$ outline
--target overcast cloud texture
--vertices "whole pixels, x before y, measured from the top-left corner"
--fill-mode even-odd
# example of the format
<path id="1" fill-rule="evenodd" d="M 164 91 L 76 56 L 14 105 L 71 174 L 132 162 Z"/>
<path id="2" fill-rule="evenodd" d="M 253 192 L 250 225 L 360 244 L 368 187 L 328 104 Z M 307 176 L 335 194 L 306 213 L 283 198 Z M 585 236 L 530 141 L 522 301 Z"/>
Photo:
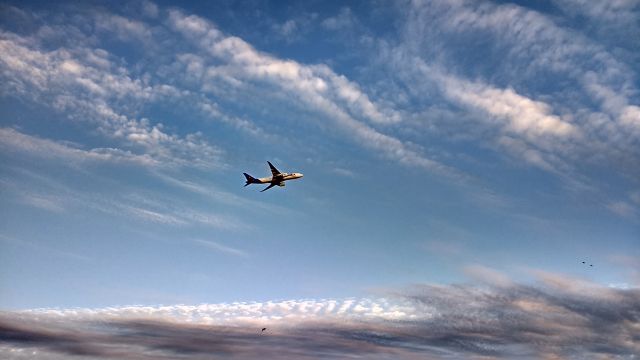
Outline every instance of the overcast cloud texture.
<path id="1" fill-rule="evenodd" d="M 640 208 L 640 1 L 632 0 L 465 1 L 461 0 L 323 2 L 247 1 L 185 2 L 135 0 L 130 2 L 0 1 L 0 355 L 5 358 L 239 358 L 491 359 L 632 358 L 639 356 Z M 304 178 L 260 194 L 258 185 L 244 186 L 243 171 L 259 177 L 268 175 L 267 160 L 284 172 L 304 172 Z"/>

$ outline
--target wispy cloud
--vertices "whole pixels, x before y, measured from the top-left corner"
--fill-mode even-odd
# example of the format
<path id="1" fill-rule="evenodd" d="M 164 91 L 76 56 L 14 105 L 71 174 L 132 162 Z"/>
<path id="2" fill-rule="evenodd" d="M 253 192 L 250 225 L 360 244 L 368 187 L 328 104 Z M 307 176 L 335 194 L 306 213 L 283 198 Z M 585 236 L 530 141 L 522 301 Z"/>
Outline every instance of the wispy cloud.
<path id="1" fill-rule="evenodd" d="M 618 41 L 631 44 L 638 44 L 637 36 L 640 31 L 640 24 L 637 23 L 637 17 L 640 13 L 640 3 L 636 0 L 620 0 L 594 3 L 587 0 L 555 0 L 552 2 L 566 13 L 573 17 L 587 16 L 590 21 L 599 23 L 600 26 L 595 27 L 600 36 L 613 36 L 623 34 L 628 35 L 628 38 L 618 39 Z M 605 32 L 609 32 L 609 34 L 602 34 Z"/>
<path id="2" fill-rule="evenodd" d="M 250 255 L 244 251 L 228 246 L 220 244 L 220 243 L 210 240 L 196 239 L 195 242 L 200 245 L 207 248 L 211 249 L 215 251 L 242 257 L 247 257 Z"/>
<path id="3" fill-rule="evenodd" d="M 259 138 L 273 137 L 252 120 L 225 113 L 225 108 L 216 103 L 216 98 L 233 99 L 245 92 L 267 98 L 273 97 L 273 87 L 293 96 L 288 100 L 315 111 L 324 119 L 338 125 L 341 132 L 365 147 L 393 160 L 443 174 L 458 175 L 454 170 L 427 155 L 423 149 L 384 130 L 388 126 L 402 122 L 402 115 L 389 101 L 376 101 L 357 83 L 323 65 L 307 65 L 261 52 L 242 39 L 224 33 L 206 19 L 173 9 L 164 12 L 148 10 L 157 16 L 168 15 L 163 21 L 167 28 L 145 23 L 143 19 L 126 18 L 121 15 L 88 11 L 86 23 L 76 24 L 74 18 L 67 27 L 78 30 L 82 25 L 94 30 L 78 43 L 83 46 L 62 46 L 52 50 L 42 44 L 44 35 L 21 36 L 10 32 L 2 32 L 0 50 L 7 54 L 0 63 L 3 69 L 4 92 L 21 94 L 28 99 L 49 106 L 75 120 L 89 122 L 126 151 L 148 156 L 159 162 L 205 166 L 221 162 L 221 150 L 208 142 L 202 134 L 172 134 L 162 124 L 137 115 L 144 105 L 168 101 L 193 105 L 206 116 L 222 121 Z M 90 45 L 105 32 L 123 41 L 140 41 L 156 53 L 158 44 L 168 36 L 170 45 L 185 42 L 175 36 L 183 36 L 187 41 L 189 52 L 178 51 L 175 57 L 159 57 L 164 63 L 153 65 L 158 67 L 157 76 L 151 76 L 123 66 L 122 59 L 102 49 L 93 49 Z M 336 26 L 352 16 L 350 10 L 344 9 L 339 16 L 328 22 Z M 51 28 L 47 33 L 64 33 L 72 30 Z M 219 87 L 221 81 L 231 86 Z M 80 38 L 83 31 L 74 31 Z"/>
<path id="4" fill-rule="evenodd" d="M 258 120 L 226 113 L 225 101 L 245 101 L 255 97 L 285 102 L 322 115 L 316 120 L 338 126 L 339 133 L 388 159 L 461 178 L 463 170 L 455 170 L 419 141 L 409 141 L 399 134 L 429 128 L 491 144 L 499 151 L 570 180 L 585 162 L 625 162 L 617 169 L 633 176 L 639 157 L 634 145 L 640 133 L 640 108 L 636 101 L 639 90 L 632 80 L 635 71 L 625 57 L 547 14 L 518 5 L 465 1 L 411 2 L 399 39 L 368 39 L 369 43 L 386 45 L 374 48 L 378 64 L 391 68 L 389 78 L 394 94 L 359 83 L 323 64 L 307 64 L 262 52 L 245 40 L 224 32 L 206 19 L 174 9 L 163 11 L 150 2 L 141 2 L 142 18 L 89 10 L 82 24 L 72 17 L 66 26 L 44 23 L 39 31 L 27 37 L 4 31 L 1 36 L 3 92 L 19 94 L 52 107 L 77 120 L 90 121 L 116 144 L 112 147 L 161 162 L 205 166 L 221 162 L 221 149 L 211 145 L 201 133 L 175 134 L 158 122 L 137 115 L 145 104 L 167 102 L 192 104 L 207 118 L 219 120 L 255 137 L 265 139 L 274 138 Z M 147 44 L 155 55 L 161 43 L 172 49 L 172 55 L 160 54 L 146 74 L 125 66 L 122 58 L 91 46 L 102 37 Z M 447 42 L 473 42 L 475 35 L 487 40 L 488 61 L 505 59 L 489 73 L 481 64 L 467 64 Z M 592 15 L 603 11 L 605 19 L 627 19 L 638 12 L 634 1 L 587 7 L 583 1 L 573 1 L 577 6 L 559 6 L 567 12 Z M 358 21 L 352 10 L 343 7 L 337 15 L 324 20 L 323 27 L 337 30 Z M 75 46 L 63 41 L 57 50 L 43 45 L 51 34 L 73 34 Z M 38 25 L 45 17 L 10 8 Z M 291 33 L 302 20 L 293 19 L 282 24 L 282 31 Z M 432 103 L 442 100 L 444 109 L 452 105 L 462 108 L 437 112 Z M 557 81 L 564 85 L 566 91 L 550 90 Z M 416 119 L 424 128 L 414 129 L 409 119 Z M 448 118 L 462 118 L 482 123 L 476 124 Z M 414 108 L 414 104 L 430 105 L 425 109 Z M 92 31 L 83 37 L 84 27 Z"/>
<path id="5" fill-rule="evenodd" d="M 571 106 L 589 108 L 591 104 L 585 96 L 600 103 L 600 109 L 609 115 L 613 131 L 619 135 L 628 130 L 635 131 L 625 125 L 621 115 L 635 108 L 629 95 L 638 91 L 627 74 L 635 72 L 623 59 L 608 51 L 603 45 L 560 23 L 552 17 L 534 10 L 511 4 L 498 5 L 487 2 L 471 2 L 467 1 L 447 2 L 415 2 L 408 27 L 414 30 L 413 34 L 424 34 L 424 38 L 408 36 L 408 41 L 414 48 L 431 37 L 433 29 L 445 31 L 446 35 L 434 40 L 438 43 L 449 38 L 462 39 L 471 37 L 478 32 L 490 37 L 492 49 L 509 61 L 509 66 L 495 70 L 507 79 L 512 86 L 531 88 L 537 84 L 555 81 L 559 76 L 577 87 L 557 96 L 552 106 L 562 103 Z M 598 138 L 590 132 L 595 124 L 586 116 L 574 117 L 576 125 L 589 132 L 589 137 Z M 593 10 L 597 7 L 585 6 L 580 8 Z M 476 66 L 469 66 L 470 71 L 476 70 Z M 454 59 L 446 58 L 445 63 Z M 548 93 L 546 98 L 553 99 Z"/>
<path id="6" fill-rule="evenodd" d="M 550 113 L 550 106 L 542 102 L 533 100 L 516 93 L 513 89 L 498 89 L 485 84 L 466 82 L 450 76 L 442 79 L 445 92 L 452 98 L 463 104 L 480 109 L 499 120 L 504 120 L 506 130 L 513 133 L 520 134 L 534 141 L 538 137 L 548 135 L 561 137 L 575 135 L 577 129 L 571 124 Z"/>
<path id="7" fill-rule="evenodd" d="M 567 163 L 575 156 L 570 151 L 575 151 L 584 138 L 580 127 L 554 113 L 551 105 L 519 94 L 512 88 L 501 89 L 481 81 L 470 81 L 448 73 L 439 65 L 428 64 L 420 58 L 405 54 L 412 59 L 410 64 L 399 63 L 395 66 L 410 67 L 413 77 L 419 76 L 429 83 L 437 86 L 448 101 L 476 113 L 472 118 L 483 122 L 478 133 L 490 139 L 497 148 L 505 150 L 511 156 L 523 159 L 530 164 L 552 172 L 558 172 L 567 168 Z M 473 124 L 472 129 L 478 130 L 478 124 Z M 465 128 L 460 128 L 455 131 L 465 132 Z M 398 49 L 401 53 L 407 49 Z M 390 60 L 394 62 L 403 58 Z"/>
<path id="8" fill-rule="evenodd" d="M 181 94 L 177 90 L 166 84 L 153 85 L 132 75 L 129 70 L 115 63 L 112 55 L 102 49 L 80 48 L 59 48 L 52 50 L 42 48 L 37 37 L 23 37 L 3 31 L 0 35 L 0 50 L 7 55 L 0 60 L 3 82 L 2 92 L 6 93 L 19 94 L 25 98 L 63 113 L 73 120 L 86 122 L 96 127 L 98 131 L 125 148 L 122 152 L 137 153 L 141 158 L 146 157 L 162 163 L 210 167 L 212 163 L 219 162 L 221 151 L 207 142 L 199 133 L 180 135 L 167 133 L 161 123 L 151 123 L 148 119 L 135 117 L 133 109 L 140 108 L 142 104 Z M 145 28 L 142 23 L 135 26 Z"/>
<path id="9" fill-rule="evenodd" d="M 347 29 L 353 26 L 356 21 L 350 8 L 348 7 L 344 7 L 340 9 L 338 14 L 332 17 L 328 17 L 321 22 L 321 24 L 324 28 L 335 31 L 339 31 Z"/>
<path id="10" fill-rule="evenodd" d="M 146 154 L 137 155 L 129 151 L 119 149 L 107 148 L 98 148 L 87 150 L 72 147 L 68 144 L 25 134 L 10 128 L 0 128 L 0 146 L 5 152 L 20 153 L 25 153 L 36 156 L 46 158 L 52 158 L 69 163 L 74 161 L 78 162 L 85 161 L 102 161 L 119 162 L 153 166 L 158 164 L 158 161 Z"/>
<path id="11" fill-rule="evenodd" d="M 497 358 L 538 358 L 605 357 L 630 359 L 640 351 L 637 329 L 639 323 L 640 293 L 637 289 L 616 289 L 578 281 L 576 286 L 557 285 L 577 280 L 553 274 L 540 274 L 544 282 L 539 287 L 512 283 L 494 287 L 479 288 L 466 286 L 426 285 L 406 289 L 386 299 L 298 300 L 258 303 L 208 304 L 196 306 L 132 307 L 99 309 L 39 310 L 5 313 L 0 318 L 0 339 L 5 345 L 0 351 L 10 359 L 17 358 L 16 350 L 36 350 L 39 357 L 82 355 L 91 358 L 117 357 L 122 359 L 163 357 L 170 358 L 201 358 L 216 354 L 221 358 L 265 359 L 291 357 L 311 359 L 357 357 L 388 359 L 492 357 Z"/>
<path id="12" fill-rule="evenodd" d="M 272 31 L 274 32 L 277 38 L 282 38 L 288 43 L 293 43 L 305 41 L 307 36 L 316 24 L 318 20 L 318 13 L 314 12 L 300 12 L 302 13 L 293 14 L 283 22 L 274 22 L 271 26 Z"/>
<path id="13" fill-rule="evenodd" d="M 201 226 L 232 231 L 252 229 L 252 226 L 237 218 L 228 214 L 198 209 L 191 205 L 187 205 L 184 200 L 172 195 L 131 186 L 120 184 L 121 190 L 116 194 L 96 190 L 88 191 L 69 186 L 53 177 L 41 175 L 37 173 L 18 169 L 22 180 L 10 180 L 0 179 L 3 186 L 11 191 L 12 196 L 20 203 L 56 213 L 66 213 L 71 214 L 75 211 L 80 210 L 84 211 L 88 210 L 123 219 L 140 221 L 144 223 L 175 227 L 186 227 Z M 109 179 L 93 179 L 94 184 L 104 184 Z"/>
<path id="14" fill-rule="evenodd" d="M 141 195 L 142 190 L 116 199 L 101 196 L 79 193 L 74 197 L 73 205 L 83 207 L 118 217 L 130 217 L 150 223 L 154 223 L 162 225 L 183 227 L 184 226 L 202 226 L 220 229 L 233 230 L 242 230 L 251 229 L 250 225 L 232 216 L 214 212 L 197 210 L 184 205 L 179 199 L 162 196 L 156 193 L 152 194 L 148 193 Z"/>
<path id="15" fill-rule="evenodd" d="M 636 216 L 637 212 L 636 208 L 632 205 L 626 202 L 622 201 L 616 201 L 618 202 L 613 202 L 606 205 L 609 210 L 623 217 L 632 218 Z"/>
<path id="16" fill-rule="evenodd" d="M 285 207 L 280 206 L 246 198 L 221 189 L 213 183 L 203 183 L 192 180 L 183 179 L 166 173 L 157 172 L 153 174 L 163 181 L 176 187 L 226 205 L 236 207 L 241 207 L 248 211 L 267 211 L 274 213 L 292 215 L 291 210 Z"/>
<path id="17" fill-rule="evenodd" d="M 494 269 L 480 265 L 476 264 L 467 266 L 464 269 L 465 274 L 470 277 L 483 283 L 487 283 L 494 286 L 499 287 L 505 287 L 512 286 L 514 283 L 509 277 L 502 273 Z"/>
<path id="18" fill-rule="evenodd" d="M 404 12 L 407 18 L 399 40 L 378 39 L 375 48 L 380 57 L 377 66 L 391 70 L 398 85 L 393 88 L 398 95 L 389 99 L 398 104 L 406 103 L 403 124 L 428 138 L 443 136 L 450 140 L 490 148 L 498 155 L 515 159 L 521 164 L 538 168 L 557 176 L 569 190 L 595 192 L 594 197 L 607 197 L 603 183 L 617 176 L 625 177 L 621 181 L 637 179 L 640 160 L 637 144 L 640 115 L 637 101 L 640 90 L 633 80 L 637 74 L 633 56 L 623 50 L 615 51 L 601 38 L 589 36 L 589 30 L 564 19 L 534 8 L 515 4 L 460 0 L 456 1 L 415 1 Z M 620 5 L 602 6 L 613 17 L 625 18 L 624 12 L 637 13 L 637 6 L 622 1 Z M 597 8 L 577 0 L 575 12 L 591 11 Z M 465 153 L 459 155 L 478 159 L 477 154 Z M 611 203 L 616 201 L 609 199 L 601 203 Z"/>
<path id="19" fill-rule="evenodd" d="M 224 81 L 235 87 L 252 87 L 255 91 L 256 85 L 273 86 L 292 95 L 294 99 L 319 112 L 339 126 L 342 131 L 366 147 L 372 149 L 389 158 L 407 164 L 450 175 L 454 171 L 435 160 L 429 158 L 412 146 L 393 136 L 384 133 L 372 126 L 396 124 L 402 120 L 400 114 L 394 109 L 375 102 L 354 82 L 341 75 L 337 74 L 325 65 L 305 65 L 292 60 L 281 59 L 257 50 L 250 44 L 239 38 L 225 34 L 205 19 L 194 15 L 187 15 L 174 9 L 169 16 L 169 25 L 199 48 L 199 51 L 217 61 L 222 61 L 224 65 L 210 66 L 203 70 L 206 75 L 203 81 L 210 82 Z M 270 96 L 268 92 L 264 96 Z"/>
<path id="20" fill-rule="evenodd" d="M 336 174 L 347 177 L 351 178 L 355 178 L 358 176 L 357 175 L 354 171 L 340 167 L 336 167 L 331 170 L 331 171 Z"/>

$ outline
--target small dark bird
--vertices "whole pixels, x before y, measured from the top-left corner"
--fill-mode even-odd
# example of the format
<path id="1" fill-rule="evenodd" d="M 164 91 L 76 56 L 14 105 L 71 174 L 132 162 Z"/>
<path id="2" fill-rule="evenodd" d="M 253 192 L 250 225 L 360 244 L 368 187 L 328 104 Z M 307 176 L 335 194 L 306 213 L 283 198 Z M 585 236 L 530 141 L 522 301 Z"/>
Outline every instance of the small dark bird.
<path id="1" fill-rule="evenodd" d="M 582 261 L 582 264 L 585 264 L 585 261 Z"/>
<path id="2" fill-rule="evenodd" d="M 263 332 L 268 328 L 264 327 L 266 328 L 262 328 L 261 331 L 262 332 Z"/>
<path id="3" fill-rule="evenodd" d="M 590 264 L 590 267 L 593 267 L 593 264 Z"/>

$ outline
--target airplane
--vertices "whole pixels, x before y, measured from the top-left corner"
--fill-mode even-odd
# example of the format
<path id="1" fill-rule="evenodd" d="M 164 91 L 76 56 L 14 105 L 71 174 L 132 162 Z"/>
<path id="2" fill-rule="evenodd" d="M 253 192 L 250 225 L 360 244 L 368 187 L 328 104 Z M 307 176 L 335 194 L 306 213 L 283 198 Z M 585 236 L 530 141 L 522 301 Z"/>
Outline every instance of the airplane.
<path id="1" fill-rule="evenodd" d="M 268 164 L 270 168 L 272 173 L 272 177 L 255 178 L 250 175 L 246 173 L 243 173 L 246 179 L 245 187 L 251 184 L 268 184 L 270 185 L 259 192 L 263 192 L 277 185 L 281 187 L 285 187 L 285 181 L 290 180 L 298 179 L 303 177 L 303 173 L 283 173 L 278 170 L 268 160 Z"/>

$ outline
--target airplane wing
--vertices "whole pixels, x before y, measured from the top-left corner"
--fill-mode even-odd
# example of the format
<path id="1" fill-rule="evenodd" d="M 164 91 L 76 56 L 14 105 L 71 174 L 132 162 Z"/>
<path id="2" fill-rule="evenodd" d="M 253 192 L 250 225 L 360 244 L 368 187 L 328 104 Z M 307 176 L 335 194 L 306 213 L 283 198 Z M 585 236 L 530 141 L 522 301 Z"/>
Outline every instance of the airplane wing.
<path id="1" fill-rule="evenodd" d="M 279 184 L 277 183 L 271 183 L 269 186 L 260 191 L 261 192 L 263 192 Z"/>
<path id="2" fill-rule="evenodd" d="M 281 172 L 274 167 L 268 160 L 268 164 L 271 170 L 272 174 L 272 175 L 274 178 L 281 175 Z"/>

